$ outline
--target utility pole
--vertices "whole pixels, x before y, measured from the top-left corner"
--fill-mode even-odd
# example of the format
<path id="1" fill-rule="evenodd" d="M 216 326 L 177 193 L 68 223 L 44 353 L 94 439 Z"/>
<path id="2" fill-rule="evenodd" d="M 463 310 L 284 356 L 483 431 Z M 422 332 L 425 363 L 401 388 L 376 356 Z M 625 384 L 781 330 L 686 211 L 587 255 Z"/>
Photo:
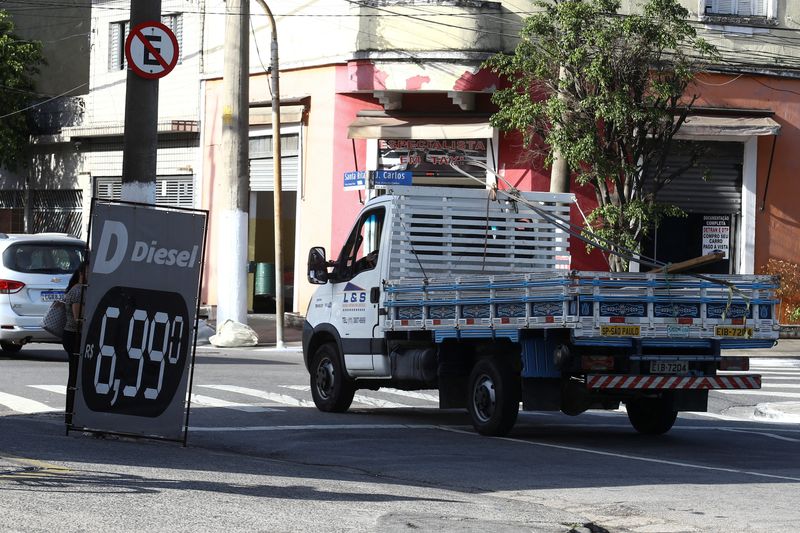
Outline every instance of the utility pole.
<path id="1" fill-rule="evenodd" d="M 123 158 L 121 196 L 121 200 L 150 204 L 155 204 L 156 188 L 156 179 L 158 104 L 159 79 L 146 79 L 137 75 L 132 69 L 128 68 L 126 82 L 125 121 L 123 144 Z M 129 27 L 133 28 L 144 22 L 161 22 L 161 0 L 130 0 L 130 20 Z"/>
<path id="2" fill-rule="evenodd" d="M 249 0 L 226 0 L 226 11 L 223 78 L 222 143 L 221 149 L 223 165 L 222 179 L 217 181 L 214 194 L 217 201 L 216 263 L 217 271 L 217 330 L 228 319 L 245 325 L 247 318 L 247 272 L 249 149 L 248 141 L 249 121 Z"/>
<path id="3" fill-rule="evenodd" d="M 281 239 L 281 223 L 282 209 L 281 205 L 282 187 L 281 144 L 280 133 L 281 129 L 280 112 L 279 77 L 278 43 L 276 22 L 270 9 L 264 0 L 256 0 L 268 16 L 271 29 L 271 55 L 270 70 L 271 74 L 273 162 L 274 192 L 274 237 L 275 275 L 276 305 L 276 348 L 280 349 L 284 347 L 283 332 L 284 318 L 283 254 Z"/>
<path id="4" fill-rule="evenodd" d="M 558 151 L 554 149 L 553 158 L 553 163 L 551 168 L 550 191 L 556 193 L 569 192 L 570 188 L 570 170 L 566 161 Z M 559 84 L 564 83 L 567 78 L 567 70 L 561 65 L 559 72 Z M 559 87 L 559 93 L 558 98 L 563 100 L 563 94 Z"/>

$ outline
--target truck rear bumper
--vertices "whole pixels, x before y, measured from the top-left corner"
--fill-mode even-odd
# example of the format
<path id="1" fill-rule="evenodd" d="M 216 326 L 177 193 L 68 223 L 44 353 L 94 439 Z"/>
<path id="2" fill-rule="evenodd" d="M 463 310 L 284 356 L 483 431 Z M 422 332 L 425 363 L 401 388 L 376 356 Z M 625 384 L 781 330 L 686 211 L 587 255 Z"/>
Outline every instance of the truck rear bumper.
<path id="1" fill-rule="evenodd" d="M 752 375 L 721 376 L 665 376 L 643 375 L 586 375 L 586 387 L 593 390 L 609 389 L 651 390 L 656 389 L 685 390 L 732 389 L 761 389 L 761 375 L 751 374 Z"/>

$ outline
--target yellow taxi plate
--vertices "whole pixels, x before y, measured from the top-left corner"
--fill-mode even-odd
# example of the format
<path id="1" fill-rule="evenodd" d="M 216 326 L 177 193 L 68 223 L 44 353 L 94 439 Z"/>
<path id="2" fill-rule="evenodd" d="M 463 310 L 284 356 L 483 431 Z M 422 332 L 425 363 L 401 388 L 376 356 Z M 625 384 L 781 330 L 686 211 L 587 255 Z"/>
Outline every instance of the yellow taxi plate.
<path id="1" fill-rule="evenodd" d="M 750 327 L 742 327 L 720 326 L 715 326 L 715 335 L 721 337 L 728 337 L 751 338 L 753 335 L 753 329 Z"/>
<path id="2" fill-rule="evenodd" d="M 601 325 L 600 331 L 602 336 L 640 336 L 640 326 L 636 325 Z"/>

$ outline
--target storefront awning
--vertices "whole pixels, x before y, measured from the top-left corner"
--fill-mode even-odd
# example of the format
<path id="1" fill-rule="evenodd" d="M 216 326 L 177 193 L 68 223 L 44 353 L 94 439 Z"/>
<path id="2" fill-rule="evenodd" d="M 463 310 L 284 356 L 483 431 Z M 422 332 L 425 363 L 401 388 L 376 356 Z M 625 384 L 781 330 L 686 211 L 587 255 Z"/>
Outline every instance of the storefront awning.
<path id="1" fill-rule="evenodd" d="M 736 136 L 746 137 L 753 136 L 778 135 L 781 125 L 769 117 L 729 117 L 696 115 L 687 117 L 679 132 L 679 136 L 701 136 L 705 137 Z"/>
<path id="2" fill-rule="evenodd" d="M 487 118 L 455 118 L 443 120 L 439 117 L 434 118 L 416 117 L 412 118 L 380 117 L 359 117 L 348 126 L 348 138 L 355 139 L 485 139 L 493 138 L 493 129 L 490 125 Z"/>

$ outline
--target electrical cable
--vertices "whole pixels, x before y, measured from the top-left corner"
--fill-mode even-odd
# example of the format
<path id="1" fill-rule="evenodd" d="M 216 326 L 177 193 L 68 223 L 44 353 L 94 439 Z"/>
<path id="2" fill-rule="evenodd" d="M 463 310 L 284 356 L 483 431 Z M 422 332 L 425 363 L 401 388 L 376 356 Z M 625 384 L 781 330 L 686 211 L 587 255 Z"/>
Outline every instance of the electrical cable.
<path id="1" fill-rule="evenodd" d="M 51 101 L 61 97 L 65 96 L 74 91 L 88 85 L 88 83 L 83 83 L 58 95 L 52 97 L 45 100 L 18 110 L 0 116 L 0 119 L 3 119 L 41 106 Z"/>

